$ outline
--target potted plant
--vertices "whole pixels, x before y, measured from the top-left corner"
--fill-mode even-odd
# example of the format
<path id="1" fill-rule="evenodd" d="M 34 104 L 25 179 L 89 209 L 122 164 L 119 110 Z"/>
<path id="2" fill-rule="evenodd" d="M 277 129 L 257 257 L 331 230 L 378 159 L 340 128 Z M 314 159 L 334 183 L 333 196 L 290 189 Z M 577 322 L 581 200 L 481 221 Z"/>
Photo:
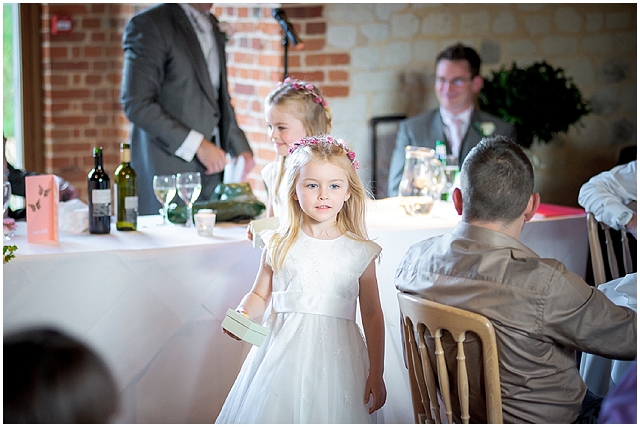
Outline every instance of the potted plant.
<path id="1" fill-rule="evenodd" d="M 516 127 L 519 145 L 529 149 L 536 140 L 546 143 L 550 142 L 556 134 L 568 131 L 570 126 L 580 125 L 580 120 L 592 111 L 571 78 L 566 76 L 562 68 L 555 68 L 543 60 L 521 69 L 514 62 L 509 70 L 504 67 L 497 71 L 493 71 L 491 76 L 485 80 L 484 85 L 479 97 L 479 108 L 484 111 L 500 118 Z"/>

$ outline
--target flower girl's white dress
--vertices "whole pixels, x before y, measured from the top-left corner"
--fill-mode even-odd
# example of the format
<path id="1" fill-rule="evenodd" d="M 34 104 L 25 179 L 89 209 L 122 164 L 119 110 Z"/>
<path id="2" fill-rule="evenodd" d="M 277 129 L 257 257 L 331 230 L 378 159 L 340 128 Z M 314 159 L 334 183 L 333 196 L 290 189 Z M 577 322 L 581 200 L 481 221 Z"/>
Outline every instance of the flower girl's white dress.
<path id="1" fill-rule="evenodd" d="M 305 235 L 301 229 L 299 237 L 290 250 L 281 271 L 274 275 L 271 311 L 263 324 L 271 331 L 262 346 L 251 349 L 215 423 L 370 423 L 372 419 L 364 402 L 364 391 L 369 369 L 368 353 L 360 329 L 356 323 L 356 304 L 359 291 L 359 278 L 369 264 L 380 252 L 380 246 L 372 242 L 357 241 L 345 235 L 333 240 L 318 240 Z M 269 230 L 260 234 L 264 241 L 268 241 L 274 233 Z"/>

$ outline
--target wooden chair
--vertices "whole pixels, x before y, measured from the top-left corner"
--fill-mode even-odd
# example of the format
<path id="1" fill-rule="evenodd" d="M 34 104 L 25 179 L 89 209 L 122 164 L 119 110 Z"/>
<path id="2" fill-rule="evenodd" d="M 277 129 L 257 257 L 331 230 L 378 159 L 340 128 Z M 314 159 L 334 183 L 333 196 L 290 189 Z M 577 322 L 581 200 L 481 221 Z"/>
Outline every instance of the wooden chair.
<path id="1" fill-rule="evenodd" d="M 621 238 L 623 267 L 625 271 L 620 275 L 618 260 L 614 248 L 614 242 L 612 238 L 609 226 L 596 220 L 592 213 L 587 213 L 587 220 L 589 244 L 594 277 L 596 287 L 608 281 L 606 275 L 604 258 L 598 230 L 598 225 L 603 231 L 607 257 L 607 263 L 611 276 L 610 280 L 616 279 L 625 275 L 634 271 L 628 236 L 626 232 L 620 231 Z"/>
<path id="2" fill-rule="evenodd" d="M 473 332 L 478 336 L 481 344 L 484 381 L 484 400 L 486 404 L 486 423 L 503 423 L 497 348 L 494 329 L 490 321 L 483 316 L 471 312 L 430 301 L 416 296 L 400 292 L 398 298 L 403 324 L 404 346 L 409 375 L 415 423 L 435 423 L 441 423 L 439 396 L 444 405 L 444 410 L 448 423 L 453 423 L 452 393 L 449 385 L 451 369 L 447 368 L 443 346 L 443 331 L 448 330 L 457 345 L 457 392 L 462 423 L 470 423 L 469 402 L 469 379 L 464 345 L 466 332 Z M 427 337 L 435 338 L 435 351 L 430 350 L 427 344 Z M 438 369 L 433 369 L 433 358 Z"/>
<path id="3" fill-rule="evenodd" d="M 394 114 L 390 115 L 373 117 L 370 119 L 371 137 L 371 154 L 372 158 L 371 169 L 372 177 L 371 175 L 370 189 L 374 197 L 378 199 L 387 197 L 387 189 L 389 170 L 391 158 L 395 147 L 396 137 L 400 122 L 407 117 L 403 114 Z"/>

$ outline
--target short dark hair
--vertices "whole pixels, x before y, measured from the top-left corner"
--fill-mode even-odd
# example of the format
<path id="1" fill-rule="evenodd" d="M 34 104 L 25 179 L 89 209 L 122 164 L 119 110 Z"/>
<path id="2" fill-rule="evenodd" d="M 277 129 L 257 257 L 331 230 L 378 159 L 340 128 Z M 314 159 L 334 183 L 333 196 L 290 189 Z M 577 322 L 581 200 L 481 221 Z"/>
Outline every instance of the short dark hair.
<path id="1" fill-rule="evenodd" d="M 473 148 L 465 159 L 461 171 L 461 189 L 463 201 L 463 221 L 475 221 L 498 222 L 506 225 L 518 218 L 525 211 L 534 187 L 534 174 L 532 164 L 522 148 L 510 139 L 503 136 L 495 136 L 487 138 L 483 138 L 480 143 Z"/>
<path id="2" fill-rule="evenodd" d="M 464 60 L 468 62 L 470 71 L 473 77 L 480 75 L 481 59 L 477 52 L 472 48 L 459 43 L 448 47 L 439 53 L 436 59 L 436 67 L 440 60 L 446 60 L 457 61 Z"/>
<path id="3" fill-rule="evenodd" d="M 56 329 L 47 327 L 40 328 L 36 327 L 10 333 L 5 336 L 3 345 L 4 373 L 3 422 L 11 423 L 108 423 L 116 412 L 118 407 L 118 391 L 116 382 L 106 364 L 95 352 L 82 342 Z"/>

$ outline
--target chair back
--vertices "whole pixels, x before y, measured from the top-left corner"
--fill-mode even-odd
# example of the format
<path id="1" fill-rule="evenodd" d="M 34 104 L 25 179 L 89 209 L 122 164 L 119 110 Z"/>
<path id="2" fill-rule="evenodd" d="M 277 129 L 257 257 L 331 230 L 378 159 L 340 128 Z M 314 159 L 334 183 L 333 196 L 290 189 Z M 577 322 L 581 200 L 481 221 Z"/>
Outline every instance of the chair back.
<path id="1" fill-rule="evenodd" d="M 402 317 L 404 346 L 409 375 L 415 423 L 442 423 L 438 395 L 439 391 L 448 423 L 453 423 L 452 394 L 449 383 L 449 374 L 452 370 L 448 369 L 442 339 L 445 330 L 451 334 L 457 348 L 457 392 L 462 423 L 470 423 L 469 401 L 469 379 L 464 345 L 466 332 L 473 332 L 480 339 L 485 389 L 476 391 L 483 394 L 486 405 L 486 419 L 488 423 L 503 423 L 498 359 L 495 333 L 492 323 L 482 315 L 431 301 L 407 293 L 399 292 L 398 297 Z M 435 341 L 435 352 L 427 346 L 427 337 L 432 337 Z M 432 367 L 433 358 L 437 368 L 435 372 Z M 471 359 L 469 363 L 480 363 Z"/>
<path id="2" fill-rule="evenodd" d="M 589 244 L 592 265 L 595 283 L 596 287 L 608 281 L 605 270 L 605 264 L 608 268 L 611 276 L 610 280 L 616 279 L 634 271 L 629 241 L 627 233 L 623 231 L 620 232 L 621 240 L 623 266 L 625 271 L 620 272 L 618 261 L 614 248 L 615 243 L 612 238 L 609 226 L 603 223 L 597 221 L 592 213 L 587 213 L 587 220 Z M 604 245 L 601 245 L 600 234 L 599 236 L 598 227 L 602 229 L 604 237 Z M 606 265 L 602 251 L 606 252 L 607 259 Z"/>
<path id="3" fill-rule="evenodd" d="M 370 185 L 370 189 L 374 197 L 378 199 L 387 197 L 388 178 L 391 158 L 395 147 L 398 128 L 401 121 L 407 118 L 405 114 L 395 114 L 391 115 L 372 117 L 370 121 L 371 135 L 371 154 L 372 158 L 371 169 L 372 173 Z"/>

